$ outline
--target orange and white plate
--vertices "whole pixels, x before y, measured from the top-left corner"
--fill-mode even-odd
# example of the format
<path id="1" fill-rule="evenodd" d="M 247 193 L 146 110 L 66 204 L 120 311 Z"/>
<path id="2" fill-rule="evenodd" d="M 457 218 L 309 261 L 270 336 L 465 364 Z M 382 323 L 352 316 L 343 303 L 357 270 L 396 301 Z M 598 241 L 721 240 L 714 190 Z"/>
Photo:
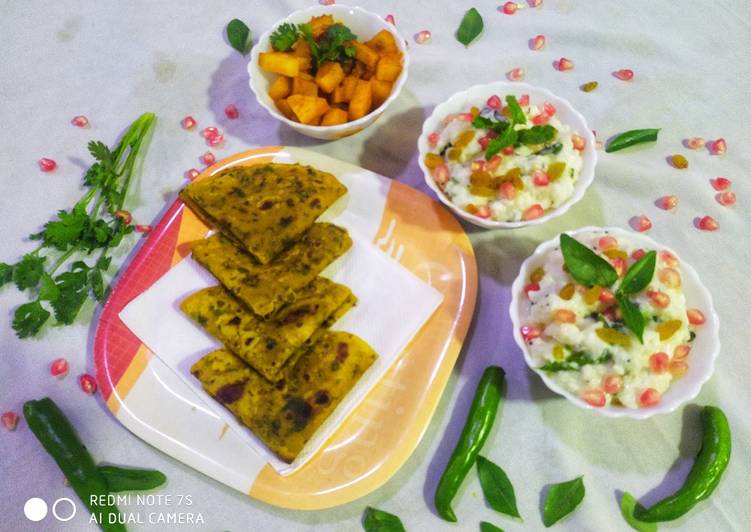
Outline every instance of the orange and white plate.
<path id="1" fill-rule="evenodd" d="M 349 187 L 350 197 L 347 208 L 362 235 L 444 296 L 441 304 L 379 381 L 326 441 L 321 450 L 297 471 L 284 477 L 267 464 L 261 467 L 248 466 L 257 462 L 257 454 L 206 405 L 196 392 L 149 350 L 119 319 L 120 310 L 189 254 L 189 242 L 205 237 L 209 230 L 180 200 L 174 201 L 122 275 L 101 314 L 95 335 L 94 356 L 97 377 L 105 402 L 119 421 L 142 439 L 175 458 L 225 484 L 272 505 L 297 509 L 321 509 L 343 504 L 369 493 L 388 480 L 409 457 L 426 429 L 457 358 L 473 314 L 477 285 L 476 263 L 469 240 L 456 219 L 431 198 L 407 186 L 347 163 L 303 149 L 275 146 L 246 151 L 224 160 L 205 170 L 197 179 L 201 179 L 231 166 L 274 162 L 307 164 L 336 175 Z"/>

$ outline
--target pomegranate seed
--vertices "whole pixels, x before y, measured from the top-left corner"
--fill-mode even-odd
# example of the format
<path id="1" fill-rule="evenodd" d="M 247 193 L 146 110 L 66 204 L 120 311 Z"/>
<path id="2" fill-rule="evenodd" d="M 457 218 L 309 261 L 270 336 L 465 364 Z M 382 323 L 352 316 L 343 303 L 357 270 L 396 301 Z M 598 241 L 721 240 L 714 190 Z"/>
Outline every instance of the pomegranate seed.
<path id="1" fill-rule="evenodd" d="M 534 219 L 539 218 L 544 215 L 544 211 L 543 207 L 539 204 L 534 204 L 528 208 L 523 212 L 522 216 L 522 220 L 526 221 Z"/>
<path id="2" fill-rule="evenodd" d="M 114 216 L 122 221 L 125 225 L 129 225 L 132 221 L 132 216 L 130 212 L 126 210 L 119 210 L 114 213 Z"/>
<path id="3" fill-rule="evenodd" d="M 649 358 L 649 365 L 651 373 L 659 374 L 664 373 L 668 370 L 669 358 L 667 354 L 663 352 L 658 352 L 652 354 Z"/>
<path id="4" fill-rule="evenodd" d="M 726 206 L 733 206 L 736 202 L 736 196 L 734 192 L 730 191 L 726 191 L 717 194 L 716 199 L 721 205 Z"/>
<path id="5" fill-rule="evenodd" d="M 69 370 L 69 365 L 68 361 L 64 358 L 58 358 L 51 363 L 50 368 L 50 374 L 55 377 L 59 378 L 63 378 L 68 374 Z"/>
<path id="6" fill-rule="evenodd" d="M 520 331 L 522 335 L 525 342 L 529 342 L 541 336 L 542 332 L 540 328 L 536 326 L 532 325 L 526 325 L 521 327 Z"/>
<path id="7" fill-rule="evenodd" d="M 646 407 L 651 406 L 656 404 L 660 401 L 661 397 L 660 393 L 656 389 L 652 388 L 647 388 L 640 394 L 638 398 L 638 402 L 641 407 Z"/>
<path id="8" fill-rule="evenodd" d="M 52 159 L 46 158 L 41 158 L 38 162 L 40 168 L 42 172 L 51 172 L 55 170 L 57 166 L 57 162 Z"/>
<path id="9" fill-rule="evenodd" d="M 82 391 L 89 395 L 93 395 L 97 389 L 97 385 L 94 377 L 88 374 L 83 374 L 79 376 L 79 385 Z"/>
<path id="10" fill-rule="evenodd" d="M 502 153 L 505 155 L 512 155 L 514 152 L 514 147 L 512 146 L 508 146 L 502 150 Z"/>
<path id="11" fill-rule="evenodd" d="M 678 360 L 674 360 L 669 363 L 669 371 L 672 375 L 674 377 L 678 378 L 683 376 L 688 370 L 688 364 L 682 361 Z"/>
<path id="12" fill-rule="evenodd" d="M 705 142 L 703 138 L 699 137 L 693 137 L 686 140 L 684 144 L 687 148 L 694 150 L 700 149 L 705 146 Z"/>
<path id="13" fill-rule="evenodd" d="M 533 37 L 535 38 L 530 39 L 530 49 L 535 50 L 539 50 L 544 47 L 546 43 L 546 39 L 544 35 L 540 34 Z"/>
<path id="14" fill-rule="evenodd" d="M 661 269 L 658 274 L 658 278 L 662 283 L 671 288 L 677 288 L 681 286 L 681 277 L 679 272 L 675 269 L 670 267 L 666 267 Z"/>
<path id="15" fill-rule="evenodd" d="M 394 16 L 392 14 L 388 14 L 385 16 L 385 20 L 389 23 L 395 26 L 396 26 L 396 24 Z"/>
<path id="16" fill-rule="evenodd" d="M 584 150 L 585 146 L 585 139 L 577 134 L 573 134 L 571 138 L 573 147 L 576 150 L 580 151 Z"/>
<path id="17" fill-rule="evenodd" d="M 529 104 L 530 99 L 528 94 L 523 94 L 518 100 L 519 105 L 523 107 L 528 106 Z"/>
<path id="18" fill-rule="evenodd" d="M 487 205 L 481 205 L 477 207 L 477 210 L 475 214 L 477 217 L 485 219 L 490 218 L 491 214 L 490 207 Z"/>
<path id="19" fill-rule="evenodd" d="M 638 249 L 633 252 L 632 251 L 631 258 L 635 261 L 637 261 L 646 255 L 646 253 L 644 249 Z"/>
<path id="20" fill-rule="evenodd" d="M 472 122 L 474 119 L 474 115 L 471 113 L 461 113 L 457 114 L 456 118 L 461 121 Z"/>
<path id="21" fill-rule="evenodd" d="M 417 44 L 430 44 L 432 39 L 431 32 L 427 30 L 423 30 L 415 34 L 414 39 Z"/>
<path id="22" fill-rule="evenodd" d="M 542 113 L 544 114 L 539 114 L 533 117 L 532 119 L 532 123 L 536 125 L 542 125 L 547 124 L 550 119 L 549 115 Z"/>
<path id="23" fill-rule="evenodd" d="M 528 0 L 528 5 L 532 8 L 536 8 L 542 5 L 542 0 Z"/>
<path id="24" fill-rule="evenodd" d="M 648 290 L 646 293 L 651 302 L 655 307 L 663 309 L 668 307 L 670 304 L 670 297 L 665 293 L 660 291 L 652 290 Z"/>
<path id="25" fill-rule="evenodd" d="M 610 235 L 607 235 L 600 238 L 598 242 L 597 246 L 600 251 L 606 251 L 612 249 L 616 249 L 618 246 L 618 242 L 616 238 Z"/>
<path id="26" fill-rule="evenodd" d="M 75 116 L 71 121 L 71 124 L 75 126 L 80 128 L 84 128 L 88 126 L 89 122 L 86 116 L 81 115 L 77 115 L 79 116 Z"/>
<path id="27" fill-rule="evenodd" d="M 673 268 L 677 268 L 679 264 L 678 260 L 671 252 L 666 250 L 662 250 L 659 254 L 660 260 L 663 262 L 665 266 Z"/>
<path id="28" fill-rule="evenodd" d="M 601 407 L 605 406 L 606 402 L 606 395 L 602 390 L 598 389 L 590 389 L 592 390 L 587 390 L 582 393 L 581 398 L 588 404 L 594 407 Z"/>
<path id="29" fill-rule="evenodd" d="M 487 146 L 491 139 L 490 137 L 486 135 L 477 140 L 482 150 L 486 150 Z"/>
<path id="30" fill-rule="evenodd" d="M 617 374 L 608 374 L 603 377 L 602 382 L 602 386 L 605 392 L 609 394 L 614 394 L 620 391 L 621 387 L 622 389 L 623 380 L 621 376 Z"/>
<path id="31" fill-rule="evenodd" d="M 525 69 L 517 67 L 507 72 L 506 77 L 511 81 L 520 81 L 524 79 L 525 73 Z"/>
<path id="32" fill-rule="evenodd" d="M 207 139 L 207 144 L 212 147 L 216 147 L 220 145 L 224 142 L 224 136 L 220 134 L 215 136 L 214 136 Z"/>
<path id="33" fill-rule="evenodd" d="M 727 149 L 726 141 L 722 138 L 719 138 L 711 143 L 709 147 L 711 154 L 716 155 L 723 155 L 726 153 Z"/>
<path id="34" fill-rule="evenodd" d="M 213 153 L 209 151 L 207 151 L 202 155 L 200 159 L 205 165 L 209 166 L 215 163 L 215 157 Z"/>
<path id="35" fill-rule="evenodd" d="M 704 314 L 700 310 L 695 308 L 690 308 L 692 309 L 687 309 L 687 319 L 691 325 L 701 325 L 705 323 L 706 319 Z"/>
<path id="36" fill-rule="evenodd" d="M 335 0 L 319 0 L 319 4 L 325 6 L 335 5 Z"/>
<path id="37" fill-rule="evenodd" d="M 440 185 L 444 184 L 448 181 L 449 177 L 449 170 L 446 164 L 439 164 L 433 171 L 433 176 L 436 183 Z"/>
<path id="38" fill-rule="evenodd" d="M 136 232 L 143 234 L 147 234 L 151 232 L 153 229 L 151 225 L 143 224 L 136 224 L 134 228 Z"/>
<path id="39" fill-rule="evenodd" d="M 436 132 L 434 132 L 428 135 L 428 143 L 434 147 L 437 143 L 440 137 L 440 133 Z"/>
<path id="40" fill-rule="evenodd" d="M 182 128 L 188 130 L 189 130 L 195 127 L 197 123 L 195 119 L 191 116 L 187 116 L 182 119 L 180 123 Z"/>
<path id="41" fill-rule="evenodd" d="M 200 173 L 197 169 L 193 168 L 187 170 L 185 176 L 186 174 L 186 178 L 192 181 L 200 175 Z"/>
<path id="42" fill-rule="evenodd" d="M 525 294 L 529 297 L 529 292 L 539 291 L 540 287 L 539 283 L 535 282 L 534 283 L 530 283 L 525 286 L 523 290 L 524 290 Z"/>
<path id="43" fill-rule="evenodd" d="M 239 112 L 237 108 L 234 104 L 230 104 L 225 107 L 224 111 L 227 118 L 233 120 L 238 118 L 239 116 Z"/>
<path id="44" fill-rule="evenodd" d="M 533 182 L 535 186 L 543 187 L 548 186 L 550 181 L 548 175 L 544 171 L 540 170 L 535 170 L 533 174 Z"/>
<path id="45" fill-rule="evenodd" d="M 486 102 L 486 106 L 492 109 L 496 110 L 501 108 L 502 104 L 501 100 L 500 100 L 499 96 L 495 95 L 491 95 Z"/>
<path id="46" fill-rule="evenodd" d="M 10 431 L 14 431 L 16 428 L 19 420 L 19 416 L 14 412 L 10 411 L 5 411 L 0 418 L 2 424 L 6 430 Z"/>
<path id="47" fill-rule="evenodd" d="M 555 63 L 555 68 L 560 71 L 567 71 L 573 69 L 574 65 L 570 59 L 562 57 Z"/>
<path id="48" fill-rule="evenodd" d="M 503 182 L 500 186 L 500 192 L 501 196 L 505 199 L 510 200 L 514 198 L 516 194 L 516 189 L 511 182 Z"/>
<path id="49" fill-rule="evenodd" d="M 717 177 L 710 181 L 714 189 L 718 191 L 724 191 L 732 185 L 732 181 L 724 177 Z"/>
<path id="50" fill-rule="evenodd" d="M 658 208 L 665 210 L 671 210 L 677 206 L 678 202 L 678 198 L 674 195 L 669 195 L 658 198 L 655 203 Z"/>
<path id="51" fill-rule="evenodd" d="M 680 360 L 685 359 L 689 354 L 691 350 L 691 346 L 688 344 L 681 344 L 676 346 L 673 353 L 673 359 Z"/>
<path id="52" fill-rule="evenodd" d="M 211 126 L 204 128 L 201 133 L 203 137 L 208 139 L 216 136 L 220 134 L 218 128 Z"/>
<path id="53" fill-rule="evenodd" d="M 630 218 L 632 219 L 629 222 L 631 226 L 635 231 L 640 232 L 644 232 L 650 230 L 652 227 L 652 223 L 650 219 L 645 215 L 641 215 Z"/>
<path id="54" fill-rule="evenodd" d="M 551 103 L 546 101 L 543 105 L 543 113 L 550 117 L 554 116 L 557 111 L 556 107 Z"/>
<path id="55" fill-rule="evenodd" d="M 486 162 L 485 166 L 485 170 L 491 172 L 497 169 L 500 165 L 503 159 L 501 155 L 495 154 L 491 159 L 491 160 Z"/>
<path id="56" fill-rule="evenodd" d="M 558 323 L 576 323 L 576 315 L 573 311 L 566 309 L 557 309 L 553 314 L 553 320 Z"/>
<path id="57" fill-rule="evenodd" d="M 512 15 L 516 13 L 519 8 L 524 7 L 514 2 L 508 1 L 498 8 L 503 13 L 507 15 Z"/>
<path id="58" fill-rule="evenodd" d="M 629 69 L 621 69 L 614 72 L 613 75 L 618 79 L 624 81 L 629 81 L 633 79 L 634 75 L 633 71 Z"/>
<path id="59" fill-rule="evenodd" d="M 625 259 L 621 257 L 615 257 L 611 259 L 611 263 L 617 273 L 619 277 L 623 277 L 625 275 L 627 268 L 627 263 Z"/>
<path id="60" fill-rule="evenodd" d="M 719 229 L 719 224 L 713 217 L 709 216 L 705 216 L 699 219 L 697 223 L 697 227 L 701 230 L 708 231 L 715 231 Z"/>
<path id="61" fill-rule="evenodd" d="M 615 301 L 615 296 L 613 292 L 607 289 L 603 289 L 599 296 L 599 300 L 603 305 L 608 306 L 612 305 Z"/>

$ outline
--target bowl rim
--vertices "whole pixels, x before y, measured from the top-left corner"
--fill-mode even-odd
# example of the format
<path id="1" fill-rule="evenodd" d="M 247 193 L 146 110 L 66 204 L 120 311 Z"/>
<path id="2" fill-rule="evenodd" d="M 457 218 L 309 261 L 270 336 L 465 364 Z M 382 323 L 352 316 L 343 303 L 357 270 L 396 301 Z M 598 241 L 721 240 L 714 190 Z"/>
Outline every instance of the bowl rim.
<path id="1" fill-rule="evenodd" d="M 374 116 L 382 114 L 389 105 L 397 98 L 406 82 L 409 66 L 409 56 L 404 39 L 398 32 L 394 26 L 375 13 L 357 6 L 351 6 L 343 4 L 333 4 L 328 6 L 322 5 L 316 5 L 301 9 L 292 12 L 283 19 L 279 20 L 260 36 L 256 44 L 252 47 L 247 69 L 249 76 L 249 86 L 259 104 L 273 117 L 295 129 L 308 131 L 319 134 L 330 133 L 334 135 L 360 127 L 366 127 Z M 258 56 L 269 42 L 271 33 L 282 24 L 289 22 L 294 18 L 303 17 L 309 17 L 321 14 L 336 14 L 345 12 L 372 19 L 393 35 L 402 55 L 402 70 L 393 87 L 389 96 L 380 106 L 354 121 L 330 126 L 317 126 L 304 124 L 290 120 L 280 113 L 275 107 L 266 103 L 258 93 L 256 83 L 263 75 L 258 64 Z"/>
<path id="2" fill-rule="evenodd" d="M 715 370 L 715 363 L 721 348 L 719 333 L 719 317 L 716 311 L 711 293 L 702 282 L 698 272 L 687 262 L 682 260 L 674 250 L 641 233 L 635 233 L 616 227 L 587 226 L 560 233 L 554 237 L 539 244 L 531 255 L 524 260 L 517 276 L 511 286 L 511 300 L 509 306 L 509 313 L 512 323 L 514 340 L 522 352 L 526 363 L 530 370 L 539 376 L 550 390 L 564 397 L 577 406 L 584 409 L 597 412 L 607 417 L 616 418 L 646 419 L 658 414 L 665 414 L 673 412 L 680 406 L 696 397 L 705 383 L 711 378 Z M 711 346 L 707 353 L 702 353 L 708 360 L 707 371 L 696 378 L 693 385 L 684 396 L 678 396 L 671 402 L 661 402 L 651 407 L 641 408 L 615 407 L 608 405 L 604 407 L 593 407 L 574 394 L 560 386 L 543 372 L 539 371 L 534 365 L 520 332 L 521 322 L 518 310 L 521 294 L 532 263 L 558 245 L 560 234 L 564 233 L 573 237 L 594 232 L 606 232 L 641 243 L 645 246 L 669 251 L 680 261 L 684 284 L 690 283 L 708 303 L 707 308 L 701 310 L 710 317 L 705 326 L 709 325 L 703 334 L 711 335 Z"/>
<path id="3" fill-rule="evenodd" d="M 495 81 L 490 83 L 478 84 L 453 94 L 447 99 L 435 106 L 432 113 L 424 122 L 420 137 L 418 139 L 418 163 L 423 173 L 424 179 L 429 188 L 435 192 L 439 200 L 462 218 L 480 227 L 487 229 L 512 229 L 541 224 L 564 214 L 582 198 L 594 179 L 598 156 L 595 146 L 595 137 L 584 116 L 566 99 L 545 88 L 522 82 Z M 563 107 L 578 120 L 584 129 L 575 132 L 585 138 L 587 149 L 582 156 L 583 165 L 572 195 L 556 208 L 551 209 L 542 216 L 533 220 L 507 221 L 499 221 L 480 218 L 465 211 L 453 203 L 435 183 L 430 172 L 424 164 L 424 156 L 429 152 L 427 138 L 442 118 L 453 112 L 458 112 L 454 108 L 466 102 L 472 92 L 484 92 L 501 93 L 510 89 L 516 92 L 525 91 L 555 102 L 557 107 Z"/>

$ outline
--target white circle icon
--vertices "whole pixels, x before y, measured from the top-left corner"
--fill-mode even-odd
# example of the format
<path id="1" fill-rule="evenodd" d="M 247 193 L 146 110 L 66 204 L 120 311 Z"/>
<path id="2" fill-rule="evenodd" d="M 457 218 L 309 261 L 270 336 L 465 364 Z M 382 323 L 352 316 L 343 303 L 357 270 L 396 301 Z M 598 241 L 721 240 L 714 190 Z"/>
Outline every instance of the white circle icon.
<path id="1" fill-rule="evenodd" d="M 40 498 L 35 497 L 27 500 L 24 506 L 24 513 L 27 519 L 34 522 L 38 522 L 45 518 L 48 512 L 48 508 L 46 502 Z"/>
<path id="2" fill-rule="evenodd" d="M 76 512 L 76 506 L 73 500 L 67 497 L 63 497 L 56 500 L 52 507 L 52 512 L 54 516 L 58 521 L 65 522 L 69 521 L 75 516 Z M 58 505 L 62 502 L 67 502 L 70 506 L 71 510 L 69 515 L 65 517 L 60 516 L 58 513 Z"/>

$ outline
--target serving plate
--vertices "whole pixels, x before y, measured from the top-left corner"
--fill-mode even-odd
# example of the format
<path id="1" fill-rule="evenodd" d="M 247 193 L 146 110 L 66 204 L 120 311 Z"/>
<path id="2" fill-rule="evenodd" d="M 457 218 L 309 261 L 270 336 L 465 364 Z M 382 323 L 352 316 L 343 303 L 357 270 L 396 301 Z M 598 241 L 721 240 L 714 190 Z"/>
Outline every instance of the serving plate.
<path id="1" fill-rule="evenodd" d="M 347 207 L 357 220 L 358 230 L 402 265 L 443 294 L 443 302 L 380 381 L 304 467 L 290 476 L 280 476 L 268 463 L 257 468 L 258 456 L 215 414 L 203 404 L 203 400 L 133 335 L 117 316 L 123 307 L 189 254 L 189 242 L 204 237 L 209 229 L 178 199 L 173 202 L 125 270 L 102 311 L 95 334 L 94 359 L 97 380 L 104 400 L 115 417 L 137 436 L 180 461 L 233 488 L 272 505 L 296 509 L 321 509 L 343 504 L 369 493 L 387 481 L 405 462 L 419 442 L 433 414 L 462 345 L 473 314 L 477 287 L 476 264 L 470 241 L 455 218 L 435 201 L 410 187 L 342 161 L 294 147 L 274 146 L 241 152 L 206 169 L 197 179 L 202 179 L 228 167 L 273 162 L 308 164 L 340 176 L 346 175 L 351 198 Z"/>

